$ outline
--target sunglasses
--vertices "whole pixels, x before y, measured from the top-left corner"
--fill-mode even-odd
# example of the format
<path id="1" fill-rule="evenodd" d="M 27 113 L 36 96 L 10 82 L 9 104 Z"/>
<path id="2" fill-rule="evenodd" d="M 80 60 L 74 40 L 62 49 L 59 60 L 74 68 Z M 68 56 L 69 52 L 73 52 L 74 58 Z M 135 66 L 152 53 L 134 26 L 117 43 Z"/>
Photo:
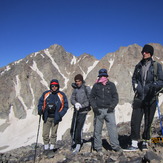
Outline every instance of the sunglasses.
<path id="1" fill-rule="evenodd" d="M 51 85 L 51 87 L 58 87 L 58 85 Z"/>

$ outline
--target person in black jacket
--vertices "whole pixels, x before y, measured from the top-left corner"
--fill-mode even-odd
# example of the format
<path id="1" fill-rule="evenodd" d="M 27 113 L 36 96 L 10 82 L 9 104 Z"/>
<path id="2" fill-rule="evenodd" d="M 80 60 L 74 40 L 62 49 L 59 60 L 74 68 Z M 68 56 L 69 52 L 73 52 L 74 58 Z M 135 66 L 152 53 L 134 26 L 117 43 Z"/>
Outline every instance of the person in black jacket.
<path id="1" fill-rule="evenodd" d="M 107 71 L 106 69 L 100 69 L 99 72 L 98 78 L 96 82 L 93 86 L 90 97 L 90 102 L 94 112 L 95 117 L 94 118 L 94 149 L 100 154 L 102 154 L 102 140 L 101 138 L 102 134 L 102 130 L 104 121 L 105 119 L 107 130 L 108 128 L 108 132 L 110 140 L 110 144 L 113 150 L 116 151 L 122 151 L 122 150 L 119 144 L 118 138 L 117 129 L 115 118 L 115 108 L 118 103 L 119 100 L 117 90 L 115 84 L 108 80 L 108 76 Z"/>
<path id="2" fill-rule="evenodd" d="M 45 91 L 42 95 L 39 100 L 38 109 L 38 114 L 43 116 L 43 122 L 44 120 L 43 127 L 43 135 L 42 133 L 44 145 L 44 150 L 45 154 L 48 154 L 50 152 L 52 153 L 54 149 L 56 141 L 57 135 L 57 131 L 59 122 L 62 121 L 62 118 L 66 113 L 68 109 L 68 101 L 66 96 L 63 92 L 59 91 L 59 84 L 58 80 L 54 79 L 50 81 L 50 90 Z M 51 134 L 50 136 L 50 132 L 51 130 Z"/>
<path id="3" fill-rule="evenodd" d="M 141 122 L 144 114 L 144 131 L 142 135 L 142 139 L 144 140 L 142 144 L 142 150 L 147 150 L 148 148 L 148 143 L 147 143 L 150 138 L 150 130 L 153 119 L 156 109 L 156 98 L 157 98 L 156 94 L 163 86 L 163 74 L 162 67 L 160 63 L 157 63 L 157 80 L 155 80 L 154 67 L 154 62 L 155 62 L 152 58 L 154 52 L 154 48 L 150 45 L 147 44 L 143 47 L 142 52 L 142 59 L 136 66 L 133 74 L 132 81 L 133 89 L 135 93 L 135 95 L 133 103 L 133 108 L 131 120 L 131 134 L 132 144 L 125 150 L 128 151 L 135 151 L 139 149 L 138 146 L 138 141 L 140 138 L 140 130 Z"/>

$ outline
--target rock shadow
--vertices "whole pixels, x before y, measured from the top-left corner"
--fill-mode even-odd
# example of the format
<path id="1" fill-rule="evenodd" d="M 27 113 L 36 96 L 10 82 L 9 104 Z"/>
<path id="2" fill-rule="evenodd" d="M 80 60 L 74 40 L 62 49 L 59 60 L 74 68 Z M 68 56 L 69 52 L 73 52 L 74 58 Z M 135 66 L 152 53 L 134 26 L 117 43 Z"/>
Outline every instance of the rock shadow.
<path id="1" fill-rule="evenodd" d="M 125 149 L 129 146 L 131 145 L 131 140 L 130 136 L 126 135 L 119 135 L 118 138 L 120 145 L 121 148 Z M 108 140 L 104 138 L 102 140 L 102 145 L 105 150 L 112 150 L 112 148 Z M 91 138 L 87 140 L 83 139 L 83 144 L 86 143 L 90 142 L 93 150 L 94 150 L 94 144 L 93 146 L 94 142 L 94 138 L 92 136 Z"/>

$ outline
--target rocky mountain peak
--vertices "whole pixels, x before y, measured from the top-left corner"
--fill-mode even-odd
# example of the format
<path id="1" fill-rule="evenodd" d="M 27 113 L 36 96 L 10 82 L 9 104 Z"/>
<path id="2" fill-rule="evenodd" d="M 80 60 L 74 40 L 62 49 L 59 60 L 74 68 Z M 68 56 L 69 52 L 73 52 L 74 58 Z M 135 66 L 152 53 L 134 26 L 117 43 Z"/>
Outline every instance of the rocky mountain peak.
<path id="1" fill-rule="evenodd" d="M 15 134 L 13 139 L 17 137 L 20 129 L 17 129 L 17 125 L 22 122 L 27 126 L 31 127 L 27 124 L 33 124 L 33 128 L 37 126 L 37 107 L 38 101 L 42 93 L 49 88 L 49 82 L 54 78 L 59 80 L 61 90 L 65 92 L 69 101 L 72 91 L 71 83 L 74 82 L 74 76 L 79 73 L 83 75 L 86 84 L 92 87 L 97 78 L 99 69 L 106 68 L 109 75 L 109 79 L 116 84 L 119 96 L 119 103 L 116 109 L 116 117 L 117 123 L 129 121 L 131 116 L 131 107 L 133 96 L 134 96 L 131 84 L 131 80 L 135 65 L 140 61 L 142 57 L 141 53 L 142 47 L 136 44 L 130 45 L 126 47 L 121 47 L 115 52 L 106 54 L 101 60 L 97 60 L 94 56 L 85 53 L 78 57 L 68 52 L 66 52 L 62 46 L 56 44 L 44 49 L 33 53 L 18 61 L 13 62 L 6 66 L 0 68 L 0 93 L 0 104 L 0 135 L 3 139 L 2 146 L 6 146 L 6 144 L 10 144 L 11 141 L 5 139 L 7 136 L 14 127 Z M 162 56 L 163 52 L 163 46 L 159 44 L 153 43 L 152 44 L 155 50 L 153 58 L 157 61 L 163 64 L 163 60 Z M 62 124 L 63 127 L 62 134 L 70 127 L 72 114 L 72 109 L 69 110 Z M 28 133 L 29 135 L 23 138 L 32 141 L 33 133 Z M 93 119 L 89 117 L 86 126 L 88 132 L 90 121 Z M 159 100 L 161 109 L 163 100 Z M 64 121 L 68 124 L 65 128 Z M 19 126 L 23 132 L 24 128 L 20 126 Z M 71 104 L 69 103 L 71 108 Z M 6 150 L 10 148 L 6 148 Z"/>

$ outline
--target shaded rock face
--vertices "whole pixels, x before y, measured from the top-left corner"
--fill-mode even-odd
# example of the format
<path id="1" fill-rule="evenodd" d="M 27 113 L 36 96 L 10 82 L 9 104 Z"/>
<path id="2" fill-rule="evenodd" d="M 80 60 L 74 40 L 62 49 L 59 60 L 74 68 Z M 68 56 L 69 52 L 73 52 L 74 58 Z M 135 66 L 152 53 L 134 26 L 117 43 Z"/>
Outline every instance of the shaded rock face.
<path id="1" fill-rule="evenodd" d="M 63 47 L 55 44 L 46 49 L 40 51 L 29 55 L 25 58 L 18 61 L 12 63 L 4 67 L 0 68 L 0 92 L 4 92 L 0 94 L 0 118 L 7 119 L 11 108 L 13 109 L 16 117 L 20 119 L 26 118 L 26 110 L 32 109 L 34 114 L 37 114 L 37 106 L 38 100 L 43 91 L 49 89 L 49 83 L 51 79 L 55 78 L 59 80 L 61 86 L 61 90 L 63 90 L 69 99 L 72 91 L 71 85 L 76 74 L 80 73 L 83 75 L 87 85 L 93 86 L 98 74 L 99 69 L 104 68 L 108 70 L 110 80 L 116 84 L 118 90 L 120 101 L 119 103 L 122 104 L 127 102 L 131 103 L 133 97 L 133 93 L 131 85 L 131 79 L 135 65 L 139 62 L 142 57 L 141 54 L 142 47 L 138 45 L 134 44 L 127 47 L 122 47 L 114 53 L 109 53 L 105 56 L 99 61 L 92 56 L 88 54 L 84 54 L 78 57 L 76 57 L 72 54 L 65 51 Z M 163 47 L 159 44 L 152 44 L 155 50 L 154 59 L 162 64 L 163 62 L 162 56 L 163 52 Z"/>
<path id="2" fill-rule="evenodd" d="M 30 163 L 34 162 L 45 163 L 53 162 L 54 163 L 79 163 L 83 162 L 92 163 L 102 163 L 100 162 L 108 163 L 112 162 L 123 163 L 127 163 L 131 162 L 138 163 L 136 162 L 144 163 L 151 162 L 155 163 L 156 162 L 160 163 L 163 159 L 163 142 L 158 142 L 154 143 L 149 141 L 149 146 L 147 151 L 141 151 L 141 145 L 140 146 L 140 150 L 135 152 L 117 152 L 113 151 L 111 147 L 109 142 L 107 130 L 104 128 L 102 133 L 102 141 L 103 149 L 102 154 L 104 155 L 100 155 L 95 151 L 93 149 L 93 132 L 83 133 L 83 144 L 80 152 L 76 154 L 72 154 L 71 145 L 71 140 L 69 132 L 66 132 L 64 136 L 63 135 L 63 140 L 57 141 L 55 149 L 51 154 L 50 150 L 46 155 L 43 150 L 43 144 L 37 144 L 37 149 L 35 144 L 30 145 L 26 146 L 0 154 L 0 161 L 5 163 L 10 162 L 14 163 L 21 162 L 26 162 Z M 126 148 L 131 142 L 129 133 L 130 131 L 129 127 L 129 123 L 118 124 L 119 141 L 122 148 Z M 155 138 L 161 135 L 155 132 L 157 130 L 159 130 L 159 122 L 156 118 L 153 128 L 156 130 L 152 130 L 152 135 L 155 135 Z M 141 140 L 140 143 L 141 144 Z"/>

